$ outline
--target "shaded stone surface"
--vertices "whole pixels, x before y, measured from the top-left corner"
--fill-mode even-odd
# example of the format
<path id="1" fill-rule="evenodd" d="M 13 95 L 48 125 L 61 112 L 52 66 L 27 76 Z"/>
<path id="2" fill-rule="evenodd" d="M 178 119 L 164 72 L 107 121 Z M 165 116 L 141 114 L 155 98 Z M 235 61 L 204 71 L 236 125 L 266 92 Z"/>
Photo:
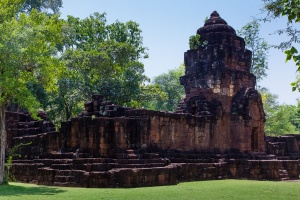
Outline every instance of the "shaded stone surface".
<path id="1" fill-rule="evenodd" d="M 31 145 L 22 147 L 19 151 L 21 158 L 14 160 L 12 169 L 18 181 L 50 185 L 80 187 L 134 187 L 175 184 L 179 181 L 187 181 L 232 178 L 242 178 L 264 180 L 282 180 L 299 178 L 299 160 L 300 138 L 294 134 L 278 138 L 274 137 L 267 137 L 266 142 L 263 131 L 264 125 L 264 114 L 260 95 L 255 89 L 255 76 L 250 73 L 251 52 L 245 49 L 244 40 L 236 35 L 235 31 L 221 18 L 217 12 L 213 12 L 210 19 L 206 21 L 205 25 L 197 31 L 201 36 L 202 46 L 195 50 L 190 50 L 185 53 L 186 71 L 180 82 L 185 86 L 186 97 L 179 103 L 177 113 L 153 111 L 141 109 L 126 108 L 116 105 L 109 101 L 103 101 L 103 95 L 93 95 L 90 101 L 85 102 L 84 109 L 79 115 L 61 124 L 60 130 L 56 132 L 52 123 L 48 121 L 47 115 L 43 111 L 39 114 L 43 120 L 35 121 L 27 113 L 7 112 L 8 142 L 8 148 L 18 144 L 31 142 Z"/>

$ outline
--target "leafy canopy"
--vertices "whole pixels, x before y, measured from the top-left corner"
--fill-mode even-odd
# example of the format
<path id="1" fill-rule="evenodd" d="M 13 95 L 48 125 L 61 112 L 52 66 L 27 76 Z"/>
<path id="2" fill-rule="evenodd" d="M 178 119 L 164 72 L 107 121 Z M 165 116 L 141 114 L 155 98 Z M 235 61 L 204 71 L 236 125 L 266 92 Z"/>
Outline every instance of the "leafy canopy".
<path id="1" fill-rule="evenodd" d="M 159 85 L 161 89 L 161 91 L 165 93 L 166 95 L 166 99 L 163 98 L 159 99 L 154 99 L 152 102 L 153 105 L 155 110 L 175 111 L 178 105 L 178 104 L 183 97 L 184 95 L 184 88 L 180 83 L 180 77 L 184 75 L 184 72 L 185 68 L 183 64 L 178 67 L 174 69 L 168 71 L 168 73 L 165 73 L 155 77 L 152 83 L 154 85 Z"/>
<path id="2" fill-rule="evenodd" d="M 141 31 L 137 23 L 130 21 L 124 23 L 117 21 L 111 24 L 106 24 L 106 14 L 95 13 L 84 20 L 69 15 L 63 26 L 63 42 L 60 48 L 61 59 L 66 64 L 67 70 L 63 75 L 58 82 L 58 90 L 52 93 L 48 94 L 47 98 L 41 101 L 48 101 L 42 105 L 47 105 L 47 109 L 49 116 L 60 116 L 55 118 L 60 121 L 65 120 L 79 112 L 82 107 L 84 101 L 90 98 L 92 94 L 101 94 L 107 99 L 112 100 L 115 104 L 128 105 L 140 99 L 140 95 L 143 91 L 142 84 L 149 80 L 144 74 L 144 67 L 140 60 L 148 57 L 147 50 L 143 45 Z M 36 90 L 36 95 L 44 93 Z"/>
<path id="3" fill-rule="evenodd" d="M 265 133 L 268 135 L 273 135 L 277 136 L 287 134 L 295 133 L 298 134 L 300 133 L 300 101 L 298 102 L 298 106 L 282 104 L 280 105 L 277 100 L 278 96 L 274 94 L 271 93 L 268 89 L 264 88 L 260 88 L 259 91 L 262 97 L 262 98 L 264 109 L 266 116 L 265 129 Z"/>
<path id="4" fill-rule="evenodd" d="M 293 60 L 297 67 L 297 73 L 300 74 L 300 55 L 297 49 L 294 45 L 299 44 L 300 42 L 300 31 L 297 26 L 300 20 L 300 11 L 299 13 L 300 0 L 263 0 L 264 4 L 264 8 L 263 11 L 267 11 L 267 16 L 262 20 L 269 21 L 276 18 L 283 17 L 287 17 L 287 24 L 286 28 L 277 31 L 278 34 L 286 34 L 290 40 L 279 43 L 276 47 L 280 49 L 285 50 L 286 57 L 286 61 Z M 291 83 L 293 91 L 297 90 L 300 91 L 300 79 L 298 78 L 295 82 Z"/>
<path id="5" fill-rule="evenodd" d="M 246 48 L 252 51 L 252 62 L 251 73 L 253 73 L 256 77 L 258 82 L 267 76 L 266 70 L 268 69 L 268 51 L 270 47 L 264 39 L 260 37 L 260 25 L 258 21 L 259 20 L 254 19 L 254 20 L 246 24 L 242 29 L 238 31 L 238 34 L 243 38 L 244 38 L 246 44 Z"/>
<path id="6" fill-rule="evenodd" d="M 0 94 L 0 106 L 6 105 L 13 101 L 31 110 L 32 105 L 38 105 L 34 97 L 26 85 L 30 82 L 40 82 L 48 91 L 55 90 L 56 77 L 60 74 L 63 64 L 58 60 L 56 45 L 61 41 L 61 30 L 62 24 L 57 15 L 50 17 L 33 9 L 30 15 L 20 14 L 17 18 L 13 18 L 0 24 Z"/>

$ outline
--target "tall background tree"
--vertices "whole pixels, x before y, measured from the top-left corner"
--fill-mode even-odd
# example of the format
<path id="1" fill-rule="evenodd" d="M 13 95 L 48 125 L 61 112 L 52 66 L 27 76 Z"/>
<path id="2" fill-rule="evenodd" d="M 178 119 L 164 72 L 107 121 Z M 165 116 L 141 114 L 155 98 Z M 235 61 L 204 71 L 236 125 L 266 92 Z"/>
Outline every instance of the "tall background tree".
<path id="1" fill-rule="evenodd" d="M 61 33 L 62 23 L 56 15 L 52 16 L 48 16 L 44 13 L 40 13 L 34 10 L 27 15 L 23 13 L 18 13 L 23 4 L 23 1 L 14 0 L 12 1 L 0 1 L 1 12 L 0 17 L 1 20 L 0 25 L 0 137 L 1 141 L 0 156 L 0 184 L 2 184 L 4 179 L 4 171 L 5 155 L 6 139 L 5 114 L 8 105 L 15 103 L 28 109 L 34 115 L 37 108 L 39 108 L 39 104 L 34 96 L 31 92 L 28 86 L 29 83 L 39 83 L 48 91 L 55 90 L 56 77 L 58 77 L 64 65 L 59 60 L 57 56 L 57 44 L 61 42 Z"/>
<path id="2" fill-rule="evenodd" d="M 166 73 L 160 75 L 154 78 L 152 82 L 152 85 L 158 85 L 163 93 L 166 95 L 166 98 L 160 98 L 154 99 L 150 101 L 147 108 L 158 110 L 175 111 L 179 102 L 183 98 L 184 94 L 184 89 L 182 85 L 180 85 L 179 78 L 184 75 L 184 71 L 185 69 L 184 65 L 180 65 L 180 66 L 174 69 L 170 70 Z"/>
<path id="3" fill-rule="evenodd" d="M 259 20 L 254 19 L 254 20 L 246 24 L 241 30 L 237 31 L 239 36 L 240 36 L 245 39 L 246 48 L 252 51 L 252 62 L 251 73 L 253 73 L 256 77 L 258 82 L 260 81 L 267 76 L 268 62 L 267 63 L 268 57 L 268 51 L 270 47 L 266 41 L 262 38 L 260 36 L 260 25 L 258 21 Z"/>
<path id="4" fill-rule="evenodd" d="M 92 94 L 102 94 L 104 98 L 113 102 L 124 106 L 128 106 L 140 99 L 140 95 L 144 92 L 144 83 L 150 80 L 144 74 L 144 67 L 140 60 L 148 57 L 147 48 L 143 47 L 141 31 L 137 23 L 130 21 L 124 23 L 117 21 L 111 24 L 106 24 L 106 14 L 95 13 L 87 18 L 81 19 L 70 16 L 69 15 L 63 26 L 63 43 L 60 47 L 61 60 L 66 64 L 67 70 L 63 75 L 58 82 L 58 90 L 51 93 L 47 93 L 46 98 L 42 98 L 44 108 L 48 113 L 51 118 L 56 124 L 78 114 L 82 107 L 84 101 L 89 99 Z M 43 94 L 43 91 L 35 91 L 36 96 Z"/>
<path id="5" fill-rule="evenodd" d="M 260 88 L 259 91 L 262 97 L 263 104 L 264 106 L 264 110 L 266 115 L 265 130 L 266 135 L 281 136 L 279 135 L 290 134 L 299 134 L 300 132 L 300 101 L 298 101 L 298 105 L 297 106 L 293 105 L 279 104 L 277 100 L 278 96 L 274 94 L 271 93 L 268 89 L 264 88 Z"/>

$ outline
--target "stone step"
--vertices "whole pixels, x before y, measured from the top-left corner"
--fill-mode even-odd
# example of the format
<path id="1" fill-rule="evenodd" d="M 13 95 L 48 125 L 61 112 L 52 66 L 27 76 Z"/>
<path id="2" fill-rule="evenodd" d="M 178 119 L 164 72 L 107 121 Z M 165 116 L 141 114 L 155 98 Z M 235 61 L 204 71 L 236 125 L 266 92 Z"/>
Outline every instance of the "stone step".
<path id="1" fill-rule="evenodd" d="M 115 168 L 143 168 L 160 167 L 164 167 L 169 163 L 165 162 L 154 163 L 156 162 L 152 163 L 144 163 L 140 164 L 116 163 L 100 163 L 82 164 L 74 164 L 72 167 L 72 169 L 77 170 L 82 170 L 90 172 L 93 171 L 108 171 Z"/>
<path id="2" fill-rule="evenodd" d="M 39 134 L 41 133 L 41 129 L 40 127 L 36 127 L 34 128 L 29 128 L 19 129 L 18 131 L 18 135 L 20 136 L 35 135 Z"/>
<path id="3" fill-rule="evenodd" d="M 91 156 L 91 154 L 89 153 L 78 153 L 78 158 L 90 158 Z"/>
<path id="4" fill-rule="evenodd" d="M 151 159 L 160 158 L 160 155 L 156 153 L 145 153 L 144 155 L 143 153 L 143 158 L 146 159 Z"/>
<path id="5" fill-rule="evenodd" d="M 289 180 L 289 175 L 287 171 L 288 170 L 283 169 L 279 169 L 279 176 L 280 180 L 283 180 L 281 181 L 285 180 Z"/>
<path id="6" fill-rule="evenodd" d="M 172 155 L 172 157 L 177 158 L 194 159 L 219 159 L 223 157 L 221 154 L 205 153 L 194 154 L 180 153 L 176 153 Z"/>
<path id="7" fill-rule="evenodd" d="M 295 160 L 299 160 L 300 158 L 300 154 L 298 153 L 290 153 L 290 159 Z"/>
<path id="8" fill-rule="evenodd" d="M 115 167 L 116 164 L 112 163 L 95 163 L 91 164 L 91 171 L 106 171 L 110 170 Z"/>
<path id="9" fill-rule="evenodd" d="M 89 163 L 85 164 L 74 164 L 73 167 L 74 170 L 82 170 L 90 172 L 91 171 L 107 171 L 113 168 L 114 168 L 115 164 L 116 163 Z"/>
<path id="10" fill-rule="evenodd" d="M 219 161 L 219 159 L 195 159 L 179 158 L 170 158 L 170 161 L 173 163 L 218 163 Z"/>
<path id="11" fill-rule="evenodd" d="M 279 172 L 279 177 L 282 177 L 280 178 L 284 177 L 288 177 L 288 173 L 286 172 Z"/>
<path id="12" fill-rule="evenodd" d="M 76 164 L 81 164 L 96 163 L 112 163 L 113 161 L 113 159 L 109 158 L 76 158 L 78 159 L 73 159 L 73 163 Z"/>
<path id="13" fill-rule="evenodd" d="M 149 163 L 147 164 L 117 164 L 113 167 L 116 168 L 146 168 L 159 167 L 163 167 L 167 166 L 163 163 Z"/>
<path id="14" fill-rule="evenodd" d="M 154 163 L 166 163 L 166 159 L 160 158 L 157 158 L 153 159 L 113 159 L 114 164 L 115 163 L 122 164 L 139 164 Z"/>
<path id="15" fill-rule="evenodd" d="M 50 153 L 48 156 L 48 158 L 55 159 L 73 159 L 73 157 L 74 153 L 70 152 L 71 153 Z"/>
<path id="16" fill-rule="evenodd" d="M 45 166 L 49 166 L 49 167 L 53 164 L 69 164 L 73 163 L 73 159 L 35 159 L 34 162 L 37 162 L 44 163 Z"/>
<path id="17" fill-rule="evenodd" d="M 127 159 L 128 158 L 128 154 L 124 152 L 119 152 L 114 154 L 114 158 L 119 159 Z"/>
<path id="18" fill-rule="evenodd" d="M 288 176 L 288 174 L 285 170 L 285 172 L 279 172 L 279 176 L 285 177 L 283 176 Z"/>
<path id="19" fill-rule="evenodd" d="M 68 164 L 73 163 L 73 159 L 54 159 L 53 162 L 53 164 Z"/>
<path id="20" fill-rule="evenodd" d="M 264 152 L 252 152 L 248 154 L 250 155 L 248 156 L 252 159 L 250 160 L 271 160 L 276 159 L 276 156 L 271 154 L 268 154 Z"/>
<path id="21" fill-rule="evenodd" d="M 62 182 L 60 183 L 69 182 L 74 182 L 75 180 L 74 181 L 74 176 L 55 176 L 54 178 L 54 182 Z"/>
<path id="22" fill-rule="evenodd" d="M 52 164 L 51 167 L 52 169 L 65 170 L 71 170 L 73 168 L 73 164 Z"/>
<path id="23" fill-rule="evenodd" d="M 56 176 L 72 176 L 72 170 L 56 170 L 55 173 Z"/>
<path id="24" fill-rule="evenodd" d="M 40 127 L 41 124 L 42 126 L 43 122 L 44 121 L 30 121 L 28 122 L 19 122 L 18 124 L 18 128 L 20 129 L 33 128 Z"/>
<path id="25" fill-rule="evenodd" d="M 128 155 L 132 156 L 137 155 L 140 157 L 143 155 L 140 153 L 140 149 L 128 149 L 126 150 L 116 150 L 115 153 L 116 157 L 121 158 L 128 158 Z"/>
<path id="26" fill-rule="evenodd" d="M 135 153 L 136 154 L 140 152 L 140 150 L 138 149 L 128 149 L 124 151 L 129 154 L 131 153 Z"/>
<path id="27" fill-rule="evenodd" d="M 143 155 L 142 154 L 128 153 L 122 152 L 118 152 L 120 153 L 115 153 L 115 158 L 118 159 L 143 159 Z"/>
<path id="28" fill-rule="evenodd" d="M 279 172 L 286 173 L 287 173 L 287 170 L 283 169 L 279 169 Z"/>
<path id="29" fill-rule="evenodd" d="M 288 156 L 277 156 L 277 159 L 280 160 L 290 160 L 290 157 Z"/>
<path id="30" fill-rule="evenodd" d="M 287 175 L 283 175 L 279 174 L 279 177 L 280 179 L 285 178 L 289 179 L 289 176 Z"/>
<path id="31" fill-rule="evenodd" d="M 14 160 L 11 162 L 15 164 L 16 163 L 33 163 L 36 161 L 32 160 Z M 41 163 L 40 161 L 39 163 Z"/>
<path id="32" fill-rule="evenodd" d="M 281 181 L 287 181 L 291 179 L 288 178 L 280 178 Z"/>

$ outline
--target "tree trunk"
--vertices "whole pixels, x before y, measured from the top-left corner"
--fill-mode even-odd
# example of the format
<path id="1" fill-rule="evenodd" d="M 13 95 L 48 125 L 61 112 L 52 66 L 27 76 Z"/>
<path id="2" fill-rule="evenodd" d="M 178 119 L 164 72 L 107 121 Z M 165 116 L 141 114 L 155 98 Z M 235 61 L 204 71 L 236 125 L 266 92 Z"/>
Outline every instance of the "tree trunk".
<path id="1" fill-rule="evenodd" d="M 65 110 L 66 114 L 65 112 L 66 116 L 66 120 L 70 119 L 71 117 L 71 108 L 69 108 L 69 104 L 67 103 L 65 103 Z"/>
<path id="2" fill-rule="evenodd" d="M 5 155 L 6 143 L 7 137 L 6 132 L 5 121 L 6 123 L 5 116 L 5 110 L 6 112 L 5 106 L 1 107 L 0 108 L 0 138 L 1 142 L 0 151 L 0 186 L 3 182 L 4 178 L 4 173 Z"/>

